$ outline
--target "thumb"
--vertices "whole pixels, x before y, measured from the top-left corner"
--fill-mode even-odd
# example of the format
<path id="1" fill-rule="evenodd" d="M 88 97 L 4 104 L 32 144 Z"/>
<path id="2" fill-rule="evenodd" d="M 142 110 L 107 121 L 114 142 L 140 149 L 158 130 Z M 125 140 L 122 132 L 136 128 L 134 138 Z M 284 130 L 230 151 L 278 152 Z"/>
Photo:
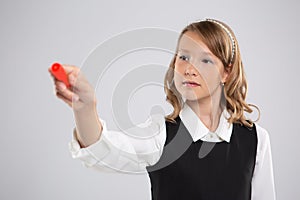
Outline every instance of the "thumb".
<path id="1" fill-rule="evenodd" d="M 77 67 L 72 65 L 62 64 L 63 67 L 65 71 L 68 75 L 73 74 L 75 77 L 78 76 L 80 70 L 81 69 Z"/>

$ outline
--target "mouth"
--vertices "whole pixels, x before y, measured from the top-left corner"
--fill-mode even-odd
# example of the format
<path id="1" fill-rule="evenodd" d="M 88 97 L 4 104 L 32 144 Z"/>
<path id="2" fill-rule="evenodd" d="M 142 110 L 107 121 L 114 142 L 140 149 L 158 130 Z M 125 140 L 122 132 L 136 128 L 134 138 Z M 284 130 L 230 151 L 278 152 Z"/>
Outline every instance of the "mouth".
<path id="1" fill-rule="evenodd" d="M 185 86 L 194 87 L 200 86 L 202 85 L 198 83 L 193 81 L 184 81 L 181 83 Z"/>

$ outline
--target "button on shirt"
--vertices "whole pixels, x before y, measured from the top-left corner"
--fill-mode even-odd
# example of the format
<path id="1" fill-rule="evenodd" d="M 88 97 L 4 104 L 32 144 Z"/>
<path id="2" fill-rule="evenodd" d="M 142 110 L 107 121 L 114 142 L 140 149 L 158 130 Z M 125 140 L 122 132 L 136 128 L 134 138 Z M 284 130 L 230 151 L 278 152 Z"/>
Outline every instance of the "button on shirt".
<path id="1" fill-rule="evenodd" d="M 215 132 L 211 132 L 202 122 L 197 116 L 191 108 L 186 104 L 184 104 L 183 108 L 179 114 L 180 117 L 182 121 L 188 130 L 192 137 L 194 142 L 195 142 L 200 139 L 203 141 L 212 142 L 218 142 L 225 141 L 229 143 L 232 132 L 232 128 L 233 128 L 232 124 L 228 123 L 225 117 L 229 117 L 229 115 L 225 108 L 221 115 L 220 119 L 219 124 Z"/>
<path id="2" fill-rule="evenodd" d="M 84 165 L 104 172 L 138 173 L 147 173 L 146 166 L 153 165 L 157 162 L 162 154 L 163 149 L 166 139 L 166 129 L 164 116 L 160 115 L 151 115 L 144 123 L 140 124 L 135 127 L 122 131 L 107 130 L 106 120 L 100 119 L 103 129 L 100 139 L 93 144 L 85 148 L 81 148 L 77 140 L 74 127 L 73 139 L 69 144 L 69 149 L 73 158 L 81 160 Z M 270 141 L 268 132 L 256 123 L 257 135 L 258 139 L 256 161 L 252 181 L 252 200 L 275 200 L 275 191 L 273 173 L 272 159 Z M 180 118 L 192 137 L 194 142 L 198 140 L 213 142 L 218 142 L 225 141 L 229 143 L 232 132 L 233 125 L 226 120 L 229 114 L 225 108 L 222 113 L 216 131 L 212 132 L 207 128 L 188 105 L 185 103 L 179 114 Z"/>

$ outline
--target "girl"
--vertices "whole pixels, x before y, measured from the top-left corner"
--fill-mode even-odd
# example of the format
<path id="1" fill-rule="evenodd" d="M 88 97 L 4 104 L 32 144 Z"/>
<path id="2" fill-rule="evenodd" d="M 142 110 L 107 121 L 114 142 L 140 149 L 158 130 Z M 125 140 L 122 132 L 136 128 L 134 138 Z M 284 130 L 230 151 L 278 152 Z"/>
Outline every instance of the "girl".
<path id="1" fill-rule="evenodd" d="M 129 130 L 129 132 L 153 136 L 141 139 L 127 135 L 117 131 L 108 131 L 104 120 L 99 118 L 96 111 L 96 99 L 92 88 L 77 67 L 64 65 L 73 89 L 67 89 L 63 83 L 55 79 L 56 95 L 73 108 L 76 124 L 74 131 L 74 139 L 70 144 L 70 150 L 73 157 L 82 160 L 86 166 L 96 168 L 103 171 L 140 172 L 148 172 L 151 184 L 152 199 L 158 200 L 181 199 L 221 200 L 274 200 L 275 196 L 271 150 L 268 132 L 257 124 L 245 117 L 244 112 L 252 113 L 251 105 L 246 103 L 247 85 L 237 40 L 232 31 L 225 23 L 211 19 L 193 23 L 184 28 L 179 37 L 175 55 L 166 74 L 164 83 L 167 100 L 174 108 L 172 113 L 164 117 L 153 115 L 144 123 Z"/>

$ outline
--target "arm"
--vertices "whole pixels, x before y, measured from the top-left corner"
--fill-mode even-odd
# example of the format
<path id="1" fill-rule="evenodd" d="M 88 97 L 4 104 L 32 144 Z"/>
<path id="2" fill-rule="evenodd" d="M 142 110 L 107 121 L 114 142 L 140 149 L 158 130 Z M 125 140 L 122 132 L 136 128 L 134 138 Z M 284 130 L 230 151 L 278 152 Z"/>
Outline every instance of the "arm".
<path id="1" fill-rule="evenodd" d="M 252 180 L 252 200 L 275 200 L 276 198 L 275 193 L 275 189 L 273 173 L 273 169 L 271 149 L 270 141 L 268 132 L 264 129 L 258 125 L 257 124 L 257 129 L 258 143 L 256 161 L 255 168 Z"/>
<path id="2" fill-rule="evenodd" d="M 86 167 L 90 167 L 105 172 L 141 173 L 146 172 L 145 167 L 156 163 L 159 159 L 162 153 L 162 148 L 166 138 L 164 117 L 156 115 L 152 115 L 146 122 L 133 127 L 124 131 L 117 131 L 107 130 L 106 123 L 103 119 L 100 119 L 103 129 L 100 139 L 93 144 L 85 148 L 81 148 L 78 142 L 76 131 L 74 128 L 73 140 L 69 144 L 71 154 L 73 158 L 81 160 Z M 147 135 L 153 137 L 144 137 Z M 144 136 L 142 137 L 136 137 L 138 136 Z"/>
<path id="3" fill-rule="evenodd" d="M 80 69 L 77 67 L 69 65 L 62 65 L 69 81 L 71 87 L 67 88 L 65 84 L 54 77 L 51 72 L 51 68 L 48 69 L 54 80 L 56 92 L 57 97 L 62 100 L 66 103 L 73 109 L 77 132 L 76 132 L 78 140 L 81 146 L 82 147 L 86 147 L 96 142 L 100 137 L 102 130 L 102 125 L 98 119 L 98 116 L 96 112 L 96 98 L 94 92 L 94 88 L 91 86 L 82 73 L 80 73 Z"/>
<path id="4" fill-rule="evenodd" d="M 103 128 L 101 123 L 98 118 L 98 116 L 96 110 L 96 106 L 91 105 L 83 108 L 79 110 L 74 110 L 74 116 L 76 124 L 76 129 L 75 133 L 76 137 L 78 140 L 81 147 L 87 147 L 99 140 Z"/>
<path id="5" fill-rule="evenodd" d="M 124 131 L 107 131 L 104 120 L 99 119 L 96 110 L 96 100 L 93 89 L 83 75 L 79 73 L 79 68 L 67 65 L 62 65 L 67 73 L 72 89 L 68 89 L 63 83 L 55 79 L 54 80 L 56 88 L 56 96 L 73 108 L 76 125 L 73 134 L 73 140 L 70 144 L 70 150 L 73 157 L 82 160 L 85 166 L 92 167 L 103 170 L 110 169 L 125 172 L 136 172 L 145 171 L 145 166 L 153 164 L 158 160 L 162 152 L 163 145 L 165 140 L 165 124 L 164 117 L 160 115 L 153 115 L 144 123 Z"/>

